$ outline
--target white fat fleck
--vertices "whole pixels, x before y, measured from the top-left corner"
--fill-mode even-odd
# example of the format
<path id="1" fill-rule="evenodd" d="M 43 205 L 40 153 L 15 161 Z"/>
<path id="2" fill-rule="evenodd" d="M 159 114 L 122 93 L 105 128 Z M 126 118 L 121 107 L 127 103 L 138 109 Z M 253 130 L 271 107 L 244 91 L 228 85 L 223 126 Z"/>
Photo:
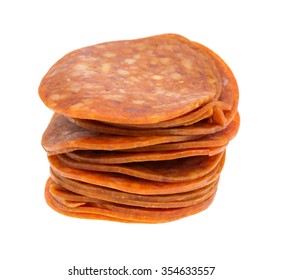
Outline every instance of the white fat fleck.
<path id="1" fill-rule="evenodd" d="M 90 70 L 90 68 L 88 64 L 86 63 L 78 63 L 77 65 L 76 63 L 73 67 L 74 70 L 77 71 L 81 71 Z"/>
<path id="2" fill-rule="evenodd" d="M 71 83 L 66 86 L 66 89 L 71 91 L 73 92 L 77 92 L 81 90 L 82 86 L 81 84 L 77 82 L 78 83 Z"/>
<path id="3" fill-rule="evenodd" d="M 160 87 L 156 87 L 156 90 L 155 90 L 157 94 L 162 94 L 167 91 L 165 89 Z"/>
<path id="4" fill-rule="evenodd" d="M 86 56 L 84 60 L 88 62 L 89 63 L 95 63 L 100 59 L 98 57 Z"/>
<path id="5" fill-rule="evenodd" d="M 225 78 L 223 80 L 223 86 L 226 86 L 229 82 L 229 80 Z"/>
<path id="6" fill-rule="evenodd" d="M 124 62 L 130 65 L 135 63 L 136 61 L 136 59 L 131 58 L 128 58 L 124 59 Z"/>
<path id="7" fill-rule="evenodd" d="M 106 96 L 105 94 L 103 98 L 109 100 L 118 101 L 122 101 L 124 99 L 124 95 L 114 94 L 107 94 Z"/>
<path id="8" fill-rule="evenodd" d="M 104 63 L 105 64 L 102 64 L 101 68 L 101 72 L 104 74 L 110 73 L 109 72 L 111 68 L 111 64 L 109 63 Z"/>
<path id="9" fill-rule="evenodd" d="M 184 94 L 188 93 L 192 95 L 194 95 L 194 93 L 189 91 L 189 89 L 187 88 L 183 88 L 179 91 L 182 93 L 186 93 Z"/>
<path id="10" fill-rule="evenodd" d="M 123 75 L 124 76 L 125 75 L 129 75 L 129 71 L 122 69 L 118 69 L 117 72 L 119 75 Z"/>
<path id="11" fill-rule="evenodd" d="M 84 105 L 92 105 L 93 103 L 93 99 L 83 99 L 83 101 L 82 101 Z"/>
<path id="12" fill-rule="evenodd" d="M 63 99 L 65 98 L 62 98 L 62 95 L 58 94 L 54 94 L 50 96 L 50 99 L 54 101 L 57 101 Z"/>
<path id="13" fill-rule="evenodd" d="M 98 44 L 94 47 L 100 49 L 106 48 L 105 47 L 105 45 L 103 44 Z"/>
<path id="14" fill-rule="evenodd" d="M 186 104 L 187 103 L 186 99 L 183 99 L 178 102 L 178 103 L 182 104 Z M 189 102 L 191 101 L 190 99 Z"/>
<path id="15" fill-rule="evenodd" d="M 81 89 L 85 92 L 86 91 L 96 91 L 94 90 L 98 91 L 102 90 L 104 87 L 102 85 L 96 84 L 98 85 L 94 84 L 88 83 L 84 83 L 81 85 Z"/>
<path id="16" fill-rule="evenodd" d="M 192 68 L 192 64 L 193 64 L 191 60 L 187 59 L 183 59 L 181 62 L 184 67 L 189 70 L 193 69 Z"/>
<path id="17" fill-rule="evenodd" d="M 78 58 L 80 60 L 85 60 L 85 57 L 87 57 L 83 54 L 79 55 L 77 55 L 76 58 Z"/>
<path id="18" fill-rule="evenodd" d="M 165 92 L 164 95 L 168 97 L 169 97 L 178 98 L 176 99 L 181 98 L 181 94 L 176 92 Z"/>
<path id="19" fill-rule="evenodd" d="M 49 71 L 49 77 L 52 77 L 56 75 L 56 74 L 60 72 L 60 70 L 56 69 L 53 70 L 52 69 L 50 73 Z"/>
<path id="20" fill-rule="evenodd" d="M 139 82 L 139 79 L 134 76 L 132 76 L 128 79 L 130 79 L 130 81 L 135 82 Z"/>
<path id="21" fill-rule="evenodd" d="M 145 102 L 145 100 L 133 100 L 132 103 L 138 105 L 144 104 Z"/>
<path id="22" fill-rule="evenodd" d="M 155 65 L 159 64 L 159 59 L 155 58 L 151 58 L 150 63 L 150 64 Z"/>
<path id="23" fill-rule="evenodd" d="M 181 74 L 176 72 L 175 72 L 171 74 L 170 77 L 175 80 L 181 80 L 183 78 Z"/>
<path id="24" fill-rule="evenodd" d="M 153 77 L 152 75 L 152 79 L 157 80 L 162 80 L 163 78 L 163 76 L 158 75 L 154 75 Z"/>
<path id="25" fill-rule="evenodd" d="M 166 64 L 170 63 L 170 58 L 166 57 L 162 57 L 161 59 L 160 57 L 160 61 L 161 63 L 166 65 Z"/>
<path id="26" fill-rule="evenodd" d="M 111 58 L 116 57 L 116 54 L 112 52 L 108 52 L 110 51 L 106 52 L 102 55 L 107 58 Z"/>
<path id="27" fill-rule="evenodd" d="M 72 110 L 77 110 L 85 106 L 83 103 L 79 102 L 80 103 L 77 103 L 73 105 L 72 104 L 69 108 Z"/>
<path id="28" fill-rule="evenodd" d="M 146 45 L 142 43 L 140 43 L 136 46 L 137 50 L 142 51 L 146 49 Z"/>

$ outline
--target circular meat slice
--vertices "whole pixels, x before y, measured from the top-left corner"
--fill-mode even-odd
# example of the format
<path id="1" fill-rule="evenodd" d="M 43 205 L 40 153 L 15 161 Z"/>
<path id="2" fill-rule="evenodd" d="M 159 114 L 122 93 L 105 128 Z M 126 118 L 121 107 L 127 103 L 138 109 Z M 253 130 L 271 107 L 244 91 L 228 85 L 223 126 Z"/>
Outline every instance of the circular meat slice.
<path id="1" fill-rule="evenodd" d="M 120 135 L 140 136 L 140 134 L 147 136 L 153 135 L 157 135 L 159 131 L 154 131 L 149 129 L 130 126 L 124 126 L 106 123 L 98 121 L 92 120 L 81 119 L 73 118 L 68 118 L 68 120 L 69 120 L 77 125 L 89 130 L 100 131 L 98 132 L 104 133 Z M 188 123 L 188 121 L 184 124 L 180 124 L 187 126 L 187 125 L 191 125 L 200 121 L 204 119 L 206 119 L 212 116 L 213 114 L 213 108 L 209 108 L 202 114 L 200 114 L 197 118 L 191 119 Z M 163 130 L 162 134 L 164 134 L 164 131 L 168 136 L 170 132 L 165 132 L 168 130 Z M 173 127 L 172 125 L 167 127 L 169 128 Z M 161 123 L 165 123 L 167 122 L 163 122 Z"/>
<path id="2" fill-rule="evenodd" d="M 220 153 L 214 156 L 197 156 L 165 161 L 156 161 L 132 163 L 120 164 L 99 164 L 77 161 L 68 157 L 68 156 L 64 154 L 51 156 L 54 157 L 58 157 L 60 161 L 67 166 L 73 168 L 92 171 L 112 172 L 119 173 L 150 180 L 162 182 L 178 182 L 194 180 L 207 174 L 215 168 L 224 153 Z"/>
<path id="3" fill-rule="evenodd" d="M 183 158 L 197 156 L 213 156 L 222 152 L 226 150 L 227 144 L 222 146 L 209 148 L 197 148 L 176 150 L 160 151 L 131 152 L 113 151 L 98 151 L 84 150 L 80 150 L 74 153 L 67 153 L 68 157 L 78 161 L 91 163 L 102 164 L 116 164 L 136 162 L 157 161 L 163 161 Z"/>
<path id="4" fill-rule="evenodd" d="M 53 183 L 50 177 L 47 181 L 45 189 L 45 197 L 49 206 L 60 213 L 70 216 L 82 218 L 102 219 L 122 222 L 149 223 L 160 223 L 169 222 L 195 214 L 206 209 L 212 202 L 216 193 L 215 191 L 208 197 L 202 201 L 186 207 L 172 208 L 165 209 L 136 207 L 137 206 L 124 206 L 119 204 L 103 201 L 88 202 L 86 205 L 69 205 L 68 201 L 64 200 L 52 195 L 50 188 Z"/>
<path id="5" fill-rule="evenodd" d="M 194 42 L 195 45 L 204 50 L 216 66 L 219 71 L 223 84 L 222 93 L 219 97 L 219 100 L 210 102 L 204 106 L 189 113 L 173 119 L 153 124 L 141 124 L 129 125 L 125 124 L 121 125 L 99 122 L 100 121 L 89 120 L 70 118 L 71 121 L 80 126 L 90 130 L 119 135 L 143 136 L 162 135 L 201 135 L 210 134 L 219 131 L 228 125 L 232 120 L 237 111 L 238 101 L 238 88 L 235 77 L 230 69 L 223 60 L 209 49 Z M 207 118 L 212 116 L 213 123 L 210 123 L 210 119 L 205 121 L 200 121 Z"/>
<path id="6" fill-rule="evenodd" d="M 138 137 L 113 135 L 90 131 L 76 125 L 69 121 L 63 116 L 55 113 L 43 135 L 42 140 L 42 145 L 43 147 L 49 155 L 63 153 L 78 150 L 106 150 L 108 151 L 134 148 L 163 143 L 185 141 L 195 139 L 195 136 L 142 136 Z"/>
<path id="7" fill-rule="evenodd" d="M 119 222 L 129 223 L 133 223 L 132 221 L 128 221 L 128 220 L 111 217 L 99 214 L 95 214 L 91 213 L 92 214 L 82 213 L 84 214 L 70 211 L 71 210 L 66 207 L 65 206 L 62 210 L 63 205 L 62 204 L 60 208 L 60 203 L 55 200 L 52 196 L 50 191 L 50 187 L 52 183 L 52 179 L 48 177 L 47 183 L 46 181 L 45 191 L 44 193 L 46 202 L 50 208 L 61 214 L 71 217 L 78 218 L 90 219 L 101 220 L 105 220 Z"/>
<path id="8" fill-rule="evenodd" d="M 51 178 L 57 186 L 50 187 L 50 192 L 54 193 L 55 191 L 59 195 L 59 191 L 63 192 L 67 191 L 72 192 L 73 195 L 79 195 L 80 197 L 69 198 L 65 197 L 66 200 L 78 203 L 92 202 L 92 199 L 107 201 L 121 204 L 141 207 L 160 208 L 167 208 L 184 207 L 192 205 L 203 200 L 213 192 L 214 186 L 218 184 L 219 178 L 210 184 L 201 188 L 191 191 L 177 194 L 161 195 L 146 195 L 134 194 L 120 191 L 78 181 L 59 176 L 52 172 L 51 173 Z M 60 195 L 63 197 L 64 193 Z"/>
<path id="9" fill-rule="evenodd" d="M 239 100 L 239 90 L 237 82 L 233 73 L 229 67 L 223 60 L 223 59 L 213 52 L 208 48 L 198 43 L 194 42 L 195 45 L 208 54 L 213 58 L 216 65 L 220 73 L 222 82 L 222 93 L 219 98 L 218 100 L 222 102 L 231 106 L 231 109 L 226 111 L 224 115 L 225 121 L 224 120 L 224 125 L 226 125 L 230 123 L 236 114 L 237 112 Z"/>
<path id="10" fill-rule="evenodd" d="M 223 146 L 228 144 L 236 135 L 239 129 L 240 123 L 240 117 L 238 112 L 234 117 L 232 121 L 225 129 L 215 133 L 208 135 L 196 140 L 190 140 L 181 142 L 160 144 L 144 147 L 125 150 L 121 150 L 120 152 L 148 152 L 165 151 L 180 150 L 189 149 L 206 148 L 210 148 Z"/>
<path id="11" fill-rule="evenodd" d="M 183 182 L 175 182 L 171 183 L 152 181 L 121 174 L 107 172 L 87 171 L 72 168 L 65 165 L 56 157 L 49 157 L 50 166 L 52 171 L 59 176 L 91 184 L 105 187 L 125 192 L 145 195 L 166 194 L 172 194 L 190 191 L 203 187 L 215 181 L 219 176 L 224 164 L 225 154 L 224 154 L 217 166 L 208 174 L 200 178 L 191 181 Z"/>
<path id="12" fill-rule="evenodd" d="M 218 77 L 217 70 L 212 61 L 205 56 L 194 44 L 184 37 L 172 33 L 135 40 L 109 42 L 76 50 L 68 54 L 54 64 L 42 80 L 39 89 L 39 94 L 43 102 L 51 109 L 64 115 L 75 118 L 99 120 L 112 123 L 141 124 L 155 123 L 174 118 L 187 113 L 209 102 L 219 95 L 221 81 Z"/>

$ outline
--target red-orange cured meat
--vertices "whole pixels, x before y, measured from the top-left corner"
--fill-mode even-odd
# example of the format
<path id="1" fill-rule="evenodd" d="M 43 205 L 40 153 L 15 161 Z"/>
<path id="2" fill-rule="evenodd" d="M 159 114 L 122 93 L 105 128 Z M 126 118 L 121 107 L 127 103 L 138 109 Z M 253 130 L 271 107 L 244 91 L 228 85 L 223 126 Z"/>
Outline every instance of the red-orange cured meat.
<path id="1" fill-rule="evenodd" d="M 136 162 L 162 160 L 168 160 L 190 156 L 213 155 L 223 151 L 228 143 L 235 137 L 239 129 L 240 119 L 238 113 L 229 126 L 225 129 L 217 133 L 206 136 L 196 140 L 186 141 L 174 143 L 161 144 L 150 146 L 132 149 L 116 151 L 106 151 L 80 150 L 67 153 L 67 156 L 75 160 L 83 162 L 105 164 L 113 164 L 131 162 Z"/>
<path id="2" fill-rule="evenodd" d="M 42 137 L 41 143 L 47 154 L 50 166 L 50 175 L 45 186 L 45 198 L 48 205 L 57 212 L 70 217 L 130 223 L 162 223 L 174 221 L 197 213 L 208 208 L 216 194 L 228 144 L 237 134 L 240 124 L 240 117 L 238 112 L 239 92 L 236 80 L 229 66 L 215 53 L 207 47 L 176 34 L 164 34 L 140 39 L 107 42 L 74 50 L 63 57 L 53 65 L 43 78 L 39 87 L 39 95 L 42 100 L 54 113 L 52 118 Z"/>
<path id="3" fill-rule="evenodd" d="M 189 125 L 207 117 L 208 115 L 212 116 L 214 121 L 224 126 L 229 124 L 237 110 L 239 96 L 237 83 L 231 70 L 222 59 L 208 48 L 195 42 L 194 41 L 195 46 L 205 53 L 215 64 L 220 74 L 220 81 L 223 83 L 222 92 L 213 99 L 216 101 L 212 101 L 202 107 L 181 116 L 161 122 L 149 124 L 139 124 L 127 125 L 128 127 L 135 128 L 141 128 L 144 130 L 139 131 L 139 135 L 150 135 L 150 131 L 144 131 L 145 128 L 163 128 L 174 127 L 184 125 L 184 126 Z M 88 129 L 98 130 L 102 132 L 123 135 L 138 135 L 138 131 L 135 132 L 131 130 L 124 130 L 112 127 L 104 123 L 95 122 L 94 120 L 73 119 L 74 122 L 79 125 Z M 158 130 L 153 130 L 154 135 L 159 135 L 170 134 L 167 132 L 161 132 Z M 231 111 L 225 116 L 224 112 Z M 187 134 L 189 131 L 185 130 Z M 174 131 L 172 134 L 176 134 Z M 126 123 L 122 125 L 123 127 Z M 183 133 L 179 135 L 183 135 Z"/>
<path id="4" fill-rule="evenodd" d="M 115 131 L 117 135 L 118 134 L 122 134 L 121 132 L 126 129 L 136 131 L 139 127 L 139 131 L 144 134 L 144 131 L 147 135 L 151 131 L 150 128 L 171 128 L 179 126 L 184 126 L 191 125 L 200 121 L 208 118 L 213 115 L 213 108 L 215 105 L 213 101 L 207 105 L 199 109 L 192 112 L 171 120 L 166 121 L 154 124 L 140 125 L 142 124 L 136 125 L 118 124 L 108 123 L 92 120 L 81 119 L 73 118 L 67 118 L 72 122 L 84 128 L 91 130 L 98 130 L 108 133 Z M 119 131 L 120 128 L 120 133 Z"/>
<path id="5" fill-rule="evenodd" d="M 90 203 L 74 207 L 69 207 L 68 203 L 64 203 L 64 200 L 59 200 L 52 196 L 49 190 L 52 183 L 51 179 L 49 179 L 46 185 L 45 196 L 48 203 L 53 209 L 63 214 L 75 217 L 86 218 L 96 218 L 102 217 L 106 220 L 121 221 L 125 221 L 137 223 L 161 223 L 168 222 L 192 215 L 204 210 L 211 204 L 215 196 L 215 192 L 206 199 L 205 200 L 190 206 L 185 207 L 161 209 L 155 208 L 145 208 L 125 206 L 108 202 Z"/>
<path id="6" fill-rule="evenodd" d="M 197 156 L 204 156 L 206 155 L 213 156 L 222 152 L 225 151 L 227 145 L 223 145 L 223 146 L 208 148 L 182 149 L 178 150 L 159 151 L 145 152 L 128 152 L 124 153 L 120 151 L 79 151 L 76 153 L 68 153 L 68 157 L 77 160 L 100 164 L 115 164 L 135 162 L 158 161 L 163 161 L 183 158 Z"/>
<path id="7" fill-rule="evenodd" d="M 207 148 L 218 147 L 226 145 L 235 137 L 239 129 L 240 123 L 240 117 L 238 113 L 234 117 L 232 121 L 225 129 L 220 131 L 200 138 L 195 140 L 185 141 L 180 142 L 172 143 L 159 144 L 150 146 L 131 149 L 125 150 L 120 151 L 122 152 L 147 152 L 160 151 L 179 150 L 188 149 Z"/>
<path id="8" fill-rule="evenodd" d="M 69 191 L 74 196 L 79 196 L 75 198 L 65 197 L 65 199 L 74 203 L 81 203 L 90 202 L 96 199 L 126 205 L 154 208 L 167 208 L 186 207 L 204 200 L 215 191 L 215 187 L 218 183 L 218 178 L 217 180 L 198 189 L 182 193 L 163 195 L 144 195 L 122 192 L 112 189 L 107 188 L 70 179 L 56 175 L 51 171 L 51 177 L 56 186 L 50 187 L 50 192 L 52 193 L 57 192 L 57 195 L 63 196 L 63 194 L 58 194 L 59 191 L 64 192 Z"/>
<path id="9" fill-rule="evenodd" d="M 173 194 L 195 190 L 215 181 L 219 176 L 224 164 L 225 154 L 216 167 L 208 174 L 200 178 L 191 181 L 183 182 L 177 182 L 171 183 L 154 181 L 137 178 L 122 174 L 93 171 L 88 171 L 72 168 L 65 165 L 55 157 L 49 157 L 49 162 L 54 173 L 67 178 L 80 181 L 87 183 L 114 189 L 130 193 L 151 195 L 154 194 Z"/>
<path id="10" fill-rule="evenodd" d="M 63 116 L 58 114 L 54 114 L 49 125 L 45 131 L 42 138 L 42 145 L 43 147 L 49 155 L 63 153 L 75 150 L 87 149 L 90 150 L 114 150 L 127 149 L 146 146 L 156 144 L 171 142 L 176 142 L 194 139 L 200 136 L 187 136 L 154 136 L 146 137 L 144 136 L 136 137 L 112 135 L 87 130 L 75 125 L 69 121 Z"/>
<path id="11" fill-rule="evenodd" d="M 64 164 L 69 167 L 83 170 L 96 171 L 119 173 L 150 180 L 162 182 L 177 182 L 193 180 L 204 176 L 214 169 L 223 155 L 223 152 L 213 156 L 197 156 L 178 159 L 161 162 L 155 161 L 121 164 L 99 164 L 83 162 L 74 160 L 65 155 L 50 156 L 52 157 L 56 157 Z"/>
<path id="12" fill-rule="evenodd" d="M 193 110 L 207 103 L 220 93 L 220 81 L 218 77 L 217 69 L 212 61 L 207 58 L 192 42 L 181 36 L 173 34 L 166 34 L 135 40 L 110 42 L 84 48 L 71 52 L 55 63 L 42 80 L 39 89 L 39 93 L 42 100 L 49 108 L 66 116 L 84 119 L 92 119 L 114 123 L 143 124 L 163 121 L 177 117 Z"/>

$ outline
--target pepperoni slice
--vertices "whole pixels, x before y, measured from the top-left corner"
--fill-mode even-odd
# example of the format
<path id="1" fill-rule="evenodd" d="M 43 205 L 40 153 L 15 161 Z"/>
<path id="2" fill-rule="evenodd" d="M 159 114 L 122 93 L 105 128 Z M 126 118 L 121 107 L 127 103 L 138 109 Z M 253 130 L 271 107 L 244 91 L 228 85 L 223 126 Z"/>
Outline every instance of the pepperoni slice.
<path id="1" fill-rule="evenodd" d="M 215 196 L 224 164 L 227 145 L 236 136 L 240 125 L 240 119 L 238 111 L 239 93 L 237 82 L 229 66 L 215 53 L 207 47 L 176 34 L 164 34 L 140 39 L 107 42 L 74 50 L 63 57 L 53 65 L 43 78 L 39 87 L 39 95 L 42 100 L 54 113 L 50 122 L 42 137 L 42 145 L 47 154 L 50 165 L 50 175 L 45 186 L 45 198 L 48 205 L 57 212 L 70 217 L 103 220 L 128 223 L 160 223 L 169 222 L 195 214 L 208 208 Z"/>
<path id="2" fill-rule="evenodd" d="M 42 80 L 39 89 L 39 94 L 43 102 L 54 111 L 67 116 L 77 118 L 98 120 L 113 123 L 142 124 L 155 123 L 171 119 L 192 111 L 212 100 L 220 91 L 218 75 L 217 70 L 212 61 L 207 58 L 192 42 L 181 36 L 173 34 L 165 34 L 134 40 L 109 42 L 83 48 L 71 52 L 54 64 Z"/>
<path id="3" fill-rule="evenodd" d="M 107 188 L 70 179 L 57 175 L 53 172 L 51 172 L 51 177 L 56 186 L 50 187 L 50 192 L 54 193 L 55 192 L 63 198 L 66 191 L 73 192 L 71 194 L 74 198 L 64 196 L 69 201 L 83 204 L 95 200 L 100 200 L 107 201 L 124 205 L 153 208 L 169 208 L 184 207 L 192 205 L 203 200 L 209 196 L 214 189 L 214 185 L 218 183 L 219 178 L 213 182 L 195 190 L 176 194 L 158 195 L 144 195 L 121 192 L 117 190 Z"/>
<path id="4" fill-rule="evenodd" d="M 137 178 L 123 174 L 81 170 L 67 166 L 56 157 L 49 157 L 49 161 L 51 166 L 52 171 L 60 176 L 79 181 L 125 192 L 148 195 L 161 194 L 172 194 L 190 191 L 197 189 L 215 181 L 219 176 L 224 164 L 225 154 L 224 154 L 220 161 L 212 171 L 203 177 L 191 181 L 179 182 L 160 182 L 138 178 Z"/>
<path id="5" fill-rule="evenodd" d="M 46 184 L 45 195 L 47 203 L 55 210 L 65 215 L 75 217 L 81 218 L 100 219 L 113 221 L 137 223 L 160 223 L 169 222 L 195 214 L 208 208 L 214 198 L 216 190 L 216 186 L 215 184 L 214 189 L 208 197 L 201 201 L 192 205 L 184 207 L 168 208 L 151 208 L 123 205 L 100 200 L 89 201 L 76 203 L 72 201 L 69 202 L 66 198 L 77 199 L 77 197 L 70 193 L 65 193 L 63 197 L 61 193 L 56 192 L 51 187 L 55 186 L 50 178 Z"/>
<path id="6" fill-rule="evenodd" d="M 162 182 L 173 182 L 190 181 L 202 177 L 210 172 L 218 163 L 224 153 L 220 153 L 213 156 L 199 156 L 189 157 L 161 162 L 157 161 L 152 162 L 148 162 L 120 164 L 99 164 L 77 161 L 68 157 L 65 155 L 52 156 L 58 158 L 62 163 L 69 167 L 83 170 L 96 171 L 120 173 L 139 178 Z"/>
<path id="7" fill-rule="evenodd" d="M 175 136 L 171 135 L 165 136 L 148 136 L 150 137 L 143 136 L 137 137 L 113 135 L 87 130 L 76 125 L 69 121 L 63 116 L 55 113 L 43 135 L 42 140 L 42 145 L 48 154 L 57 154 L 81 149 L 96 150 L 117 150 L 134 148 L 163 143 L 176 142 L 200 138 L 198 136 Z"/>

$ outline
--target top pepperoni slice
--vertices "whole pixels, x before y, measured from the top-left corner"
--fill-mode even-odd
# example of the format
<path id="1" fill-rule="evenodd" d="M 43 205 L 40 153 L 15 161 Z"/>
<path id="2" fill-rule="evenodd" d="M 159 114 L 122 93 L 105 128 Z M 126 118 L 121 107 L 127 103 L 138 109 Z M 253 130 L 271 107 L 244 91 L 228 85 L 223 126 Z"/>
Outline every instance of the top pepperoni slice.
<path id="1" fill-rule="evenodd" d="M 74 118 L 96 120 L 120 124 L 145 124 L 156 123 L 178 117 L 191 111 L 217 98 L 221 91 L 221 82 L 218 76 L 217 69 L 211 60 L 194 44 L 184 37 L 174 34 L 165 34 L 141 39 L 109 42 L 87 47 L 73 51 L 62 58 L 51 67 L 41 82 L 39 89 L 39 94 L 43 102 L 51 109 L 61 114 Z"/>

